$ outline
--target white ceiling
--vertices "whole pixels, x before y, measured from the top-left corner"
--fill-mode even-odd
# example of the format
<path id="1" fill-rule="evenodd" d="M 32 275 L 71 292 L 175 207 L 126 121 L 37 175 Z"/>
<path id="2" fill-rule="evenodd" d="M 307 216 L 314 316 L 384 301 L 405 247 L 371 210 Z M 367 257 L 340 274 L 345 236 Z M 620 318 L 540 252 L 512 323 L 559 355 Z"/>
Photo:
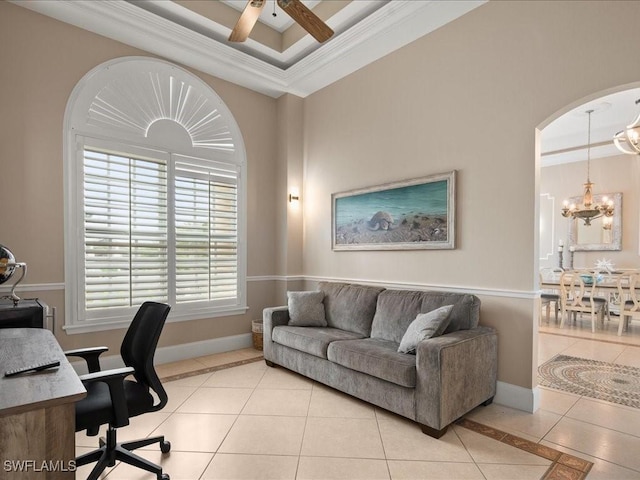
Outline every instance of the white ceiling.
<path id="1" fill-rule="evenodd" d="M 422 11 L 428 15 L 432 15 L 438 26 L 448 22 L 469 10 L 471 6 L 478 5 L 483 2 L 468 2 L 454 9 L 449 8 L 438 0 L 421 0 L 412 2 L 410 9 L 405 0 L 394 0 L 393 4 L 388 0 L 360 0 L 341 2 L 347 5 L 325 21 L 335 31 L 335 35 L 327 42 L 320 44 L 309 35 L 305 35 L 284 51 L 280 51 L 259 41 L 254 31 L 245 42 L 239 43 L 227 41 L 231 30 L 246 5 L 246 0 L 220 2 L 233 8 L 233 21 L 225 25 L 212 14 L 206 16 L 189 8 L 183 3 L 165 0 L 125 0 L 130 4 L 170 23 L 172 27 L 183 27 L 191 35 L 195 34 L 217 42 L 217 46 L 223 48 L 222 54 L 232 49 L 284 72 L 291 67 L 298 67 L 305 64 L 314 65 L 313 58 L 316 51 L 320 50 L 345 54 L 361 43 L 371 51 L 375 48 L 371 39 L 381 40 L 371 29 L 380 25 L 386 29 L 395 26 L 404 29 L 406 25 L 405 19 L 413 12 Z M 286 13 L 278 6 L 274 7 L 278 16 L 273 17 L 273 0 L 268 0 L 258 20 L 279 34 L 294 23 Z M 415 25 L 409 32 L 410 37 L 416 39 L 432 30 L 427 23 L 423 25 Z M 304 0 L 303 3 L 310 8 L 323 2 Z M 233 61 L 241 59 L 242 55 L 234 54 Z M 392 46 L 388 53 L 403 45 Z M 206 4 L 200 4 L 200 11 L 205 10 Z M 444 5 L 444 13 L 439 13 L 434 10 L 442 10 Z M 215 3 L 219 0 L 203 0 Z M 455 12 L 454 16 L 450 18 L 450 12 Z M 392 38 L 392 45 L 398 38 Z"/>
<path id="2" fill-rule="evenodd" d="M 305 97 L 484 4 L 488 0 L 354 0 L 329 18 L 322 19 L 337 33 L 322 45 L 307 34 L 281 53 L 251 38 L 240 44 L 226 41 L 247 0 L 200 0 L 223 3 L 228 9 L 227 24 L 216 18 L 208 18 L 189 8 L 190 1 L 141 0 L 79 1 L 75 0 L 9 0 L 15 4 L 152 53 L 259 92 L 276 98 L 285 93 Z M 640 88 L 607 96 L 576 108 L 549 124 L 542 132 L 542 166 L 586 159 L 587 124 L 586 109 L 594 108 L 598 111 L 592 115 L 592 159 L 618 153 L 611 141 L 613 135 L 636 118 L 639 109 L 634 103 L 640 96 Z M 276 0 L 267 0 L 259 21 L 281 33 L 293 24 L 286 13 L 274 4 Z M 306 6 L 313 9 L 321 4 L 321 0 L 302 0 Z M 218 8 L 222 5 L 207 5 Z"/>
<path id="3" fill-rule="evenodd" d="M 591 158 L 601 158 L 620 154 L 612 142 L 613 135 L 635 120 L 640 112 L 640 107 L 635 105 L 635 101 L 640 98 L 640 87 L 605 96 L 576 107 L 552 122 L 542 130 L 541 146 L 542 156 L 542 167 L 571 162 L 587 160 L 588 118 L 587 111 L 593 109 L 591 116 Z"/>
<path id="4" fill-rule="evenodd" d="M 276 0 L 269 0 L 267 5 L 263 9 L 259 18 L 259 21 L 279 32 L 282 33 L 295 22 L 276 5 Z M 247 4 L 247 0 L 218 0 L 236 10 L 242 12 Z M 301 0 L 303 4 L 312 10 L 316 5 L 320 3 L 320 0 Z M 273 13 L 277 14 L 274 17 Z"/>

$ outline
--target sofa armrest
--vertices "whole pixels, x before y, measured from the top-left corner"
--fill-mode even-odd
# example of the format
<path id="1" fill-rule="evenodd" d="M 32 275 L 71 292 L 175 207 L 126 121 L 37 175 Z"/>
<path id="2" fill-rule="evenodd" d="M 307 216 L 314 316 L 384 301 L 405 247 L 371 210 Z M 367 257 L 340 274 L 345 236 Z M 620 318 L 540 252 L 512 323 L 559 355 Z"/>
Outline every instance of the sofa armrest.
<path id="1" fill-rule="evenodd" d="M 469 330 L 462 330 L 423 341 L 417 346 L 416 353 L 417 384 L 416 389 L 416 420 L 420 423 L 439 430 L 445 427 L 466 413 L 494 396 L 496 391 L 497 375 L 497 331 L 490 327 L 480 326 Z"/>
<path id="2" fill-rule="evenodd" d="M 265 360 L 273 361 L 274 359 L 272 355 L 272 331 L 274 327 L 282 325 L 287 325 L 289 321 L 289 313 L 287 305 L 278 307 L 265 308 L 263 311 L 263 352 Z"/>

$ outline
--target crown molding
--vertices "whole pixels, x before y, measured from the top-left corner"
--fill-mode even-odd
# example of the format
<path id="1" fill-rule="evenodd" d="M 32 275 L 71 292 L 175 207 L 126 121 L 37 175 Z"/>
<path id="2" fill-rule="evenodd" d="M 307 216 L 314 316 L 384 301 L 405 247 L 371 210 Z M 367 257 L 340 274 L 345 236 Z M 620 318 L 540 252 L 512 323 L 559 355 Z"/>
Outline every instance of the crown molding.
<path id="1" fill-rule="evenodd" d="M 393 0 L 361 21 L 345 32 L 302 59 L 287 70 L 287 81 L 289 92 L 304 98 L 313 93 L 431 32 L 482 5 L 489 0 L 444 2 L 433 0 L 424 1 L 406 0 Z"/>
<path id="2" fill-rule="evenodd" d="M 286 92 L 286 82 L 282 70 L 202 35 L 139 8 L 123 0 L 83 1 L 66 0 L 44 1 L 33 0 L 23 1 L 11 0 L 15 4 L 106 37 L 237 84 L 253 90 L 276 98 Z"/>
<path id="3" fill-rule="evenodd" d="M 447 2 L 437 1 L 393 0 L 343 33 L 337 36 L 287 69 L 283 69 L 151 13 L 123 0 L 84 1 L 64 0 L 10 0 L 15 4 L 184 65 L 275 98 L 287 93 L 305 97 L 476 8 L 488 0 L 478 0 Z"/>

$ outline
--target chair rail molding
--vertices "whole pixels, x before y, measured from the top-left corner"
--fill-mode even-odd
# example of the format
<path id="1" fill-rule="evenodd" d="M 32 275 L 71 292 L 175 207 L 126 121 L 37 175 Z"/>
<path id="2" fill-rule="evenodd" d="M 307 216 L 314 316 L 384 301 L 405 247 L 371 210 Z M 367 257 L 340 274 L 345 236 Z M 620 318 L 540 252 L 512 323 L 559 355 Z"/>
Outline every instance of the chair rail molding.
<path id="1" fill-rule="evenodd" d="M 403 289 L 407 290 L 412 289 L 424 289 L 445 291 L 455 293 L 469 293 L 473 294 L 500 297 L 528 299 L 534 299 L 540 296 L 540 290 L 525 291 L 521 290 L 497 289 L 490 289 L 479 287 L 451 286 L 435 284 L 411 283 L 387 281 L 375 281 L 364 279 L 328 277 L 297 275 L 263 275 L 259 276 L 246 276 L 247 282 L 266 282 L 270 281 L 287 282 L 301 281 L 306 282 L 318 282 L 322 281 L 352 283 L 358 283 L 379 286 L 386 288 Z M 65 289 L 64 283 L 43 283 L 41 284 L 20 284 L 20 291 L 27 292 L 52 291 Z M 0 293 L 9 292 L 12 288 L 9 286 L 0 286 Z"/>

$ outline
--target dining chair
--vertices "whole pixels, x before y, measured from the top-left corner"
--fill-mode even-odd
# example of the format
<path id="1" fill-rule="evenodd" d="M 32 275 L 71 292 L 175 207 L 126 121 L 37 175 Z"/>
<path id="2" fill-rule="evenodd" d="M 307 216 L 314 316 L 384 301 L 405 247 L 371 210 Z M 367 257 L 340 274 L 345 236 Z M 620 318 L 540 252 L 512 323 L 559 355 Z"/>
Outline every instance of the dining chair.
<path id="1" fill-rule="evenodd" d="M 597 290 L 598 274 L 588 270 L 576 270 L 574 271 L 567 271 L 562 273 L 560 279 L 561 311 L 561 321 L 560 328 L 564 327 L 565 320 L 572 312 L 575 320 L 578 313 L 590 313 L 592 333 L 596 331 L 596 317 L 599 317 L 603 325 L 605 315 L 608 315 L 608 303 L 607 299 L 596 295 Z"/>
<path id="2" fill-rule="evenodd" d="M 543 307 L 545 307 L 547 322 L 549 321 L 551 305 L 554 304 L 555 322 L 558 323 L 558 316 L 561 309 L 560 295 L 557 289 L 542 289 L 540 297 L 539 318 L 539 324 L 542 324 L 543 313 Z M 542 285 L 547 280 L 552 279 L 562 273 L 563 270 L 558 268 L 552 268 L 544 267 L 540 269 L 539 275 L 540 285 Z"/>
<path id="3" fill-rule="evenodd" d="M 620 300 L 619 313 L 620 319 L 617 336 L 621 336 L 623 329 L 628 332 L 629 324 L 633 318 L 640 318 L 640 272 L 636 271 L 635 272 L 619 275 L 617 283 L 618 293 Z"/>

